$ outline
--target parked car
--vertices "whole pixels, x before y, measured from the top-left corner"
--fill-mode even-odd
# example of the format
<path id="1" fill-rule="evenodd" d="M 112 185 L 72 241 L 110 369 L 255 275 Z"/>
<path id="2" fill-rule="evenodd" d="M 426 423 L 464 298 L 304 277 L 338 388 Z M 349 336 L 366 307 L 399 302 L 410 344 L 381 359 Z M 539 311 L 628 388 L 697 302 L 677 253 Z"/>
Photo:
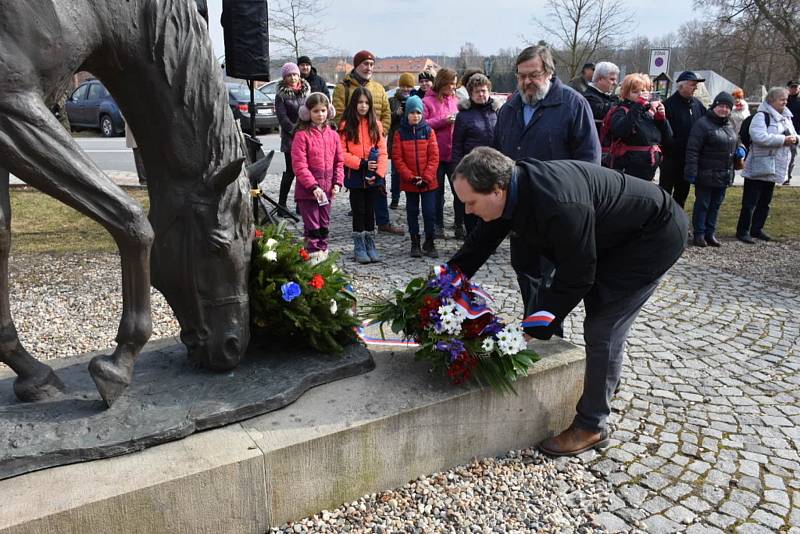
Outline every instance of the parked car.
<path id="1" fill-rule="evenodd" d="M 235 119 L 239 121 L 243 131 L 250 132 L 250 116 L 249 111 L 250 95 L 250 91 L 246 84 L 226 83 L 229 96 L 229 103 L 233 112 Z M 256 109 L 255 123 L 257 132 L 260 133 L 278 129 L 278 121 L 275 111 L 274 101 L 270 99 L 257 89 L 254 93 L 254 98 Z"/>
<path id="2" fill-rule="evenodd" d="M 99 129 L 104 137 L 111 137 L 117 135 L 124 135 L 125 129 L 125 124 L 118 105 L 110 94 L 100 81 L 92 79 L 84 82 L 76 89 L 66 101 L 65 106 L 70 126 L 73 131 L 79 131 L 83 129 Z"/>

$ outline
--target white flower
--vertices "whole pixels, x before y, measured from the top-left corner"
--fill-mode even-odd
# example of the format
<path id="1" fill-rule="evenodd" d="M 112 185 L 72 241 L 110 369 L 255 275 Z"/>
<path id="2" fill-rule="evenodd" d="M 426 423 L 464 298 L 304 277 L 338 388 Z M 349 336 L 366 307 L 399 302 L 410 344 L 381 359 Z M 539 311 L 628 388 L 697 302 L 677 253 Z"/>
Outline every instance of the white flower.
<path id="1" fill-rule="evenodd" d="M 508 356 L 516 354 L 521 351 L 526 349 L 527 345 L 524 339 L 523 332 L 519 325 L 509 325 L 496 335 L 497 345 L 502 354 Z"/>
<path id="2" fill-rule="evenodd" d="M 493 351 L 495 348 L 495 343 L 493 338 L 489 337 L 482 342 L 482 348 L 485 352 L 489 353 Z"/>
<path id="3" fill-rule="evenodd" d="M 356 314 L 352 308 L 348 308 L 346 313 L 352 317 Z"/>
<path id="4" fill-rule="evenodd" d="M 278 243 L 274 238 L 269 238 L 266 243 L 266 246 L 271 249 L 275 247 Z"/>
<path id="5" fill-rule="evenodd" d="M 268 250 L 268 251 L 264 253 L 263 257 L 268 261 L 273 262 L 277 260 L 277 252 L 273 250 Z"/>
<path id="6" fill-rule="evenodd" d="M 461 325 L 466 316 L 462 309 L 454 304 L 451 303 L 440 306 L 438 312 L 441 324 L 441 329 L 435 327 L 436 333 L 446 332 L 452 335 L 458 335 L 461 331 Z"/>
<path id="7" fill-rule="evenodd" d="M 336 314 L 338 309 L 338 305 L 335 299 L 331 299 L 330 304 L 330 311 L 332 315 Z"/>

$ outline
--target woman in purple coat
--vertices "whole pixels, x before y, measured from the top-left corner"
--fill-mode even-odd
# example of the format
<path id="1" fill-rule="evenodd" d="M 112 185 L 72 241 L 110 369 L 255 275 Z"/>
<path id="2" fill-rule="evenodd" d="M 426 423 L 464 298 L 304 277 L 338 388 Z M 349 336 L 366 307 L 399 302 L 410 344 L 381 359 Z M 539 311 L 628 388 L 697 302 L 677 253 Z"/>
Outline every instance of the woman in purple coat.
<path id="1" fill-rule="evenodd" d="M 501 105 L 490 96 L 491 90 L 491 81 L 483 74 L 479 72 L 471 75 L 464 84 L 470 97 L 459 102 L 459 113 L 456 117 L 453 138 L 451 161 L 455 168 L 461 159 L 475 148 L 481 146 L 492 146 L 497 118 L 497 112 Z M 466 214 L 464 220 L 467 234 L 471 233 L 479 219 L 475 215 Z"/>

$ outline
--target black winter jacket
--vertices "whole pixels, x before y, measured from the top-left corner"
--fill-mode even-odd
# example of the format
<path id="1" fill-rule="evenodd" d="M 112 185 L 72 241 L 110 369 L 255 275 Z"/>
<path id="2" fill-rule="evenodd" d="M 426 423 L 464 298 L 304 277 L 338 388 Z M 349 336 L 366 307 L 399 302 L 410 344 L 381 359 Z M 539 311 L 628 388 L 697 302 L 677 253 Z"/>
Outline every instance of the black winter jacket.
<path id="1" fill-rule="evenodd" d="M 706 115 L 696 122 L 691 131 L 687 146 L 684 173 L 684 178 L 696 177 L 696 185 L 712 187 L 727 187 L 733 183 L 734 175 L 734 157 L 738 144 L 738 137 L 728 118 L 720 118 L 710 109 Z"/>
<path id="2" fill-rule="evenodd" d="M 299 109 L 304 103 L 311 91 L 309 85 L 306 80 L 300 79 L 301 89 L 299 93 L 294 91 L 286 86 L 285 82 L 282 80 L 277 83 L 275 102 L 275 111 L 280 125 L 281 135 L 281 152 L 290 153 L 292 142 L 299 116 Z"/>
<path id="3" fill-rule="evenodd" d="M 681 162 L 685 160 L 686 147 L 691 129 L 694 123 L 704 116 L 707 110 L 703 104 L 696 98 L 686 99 L 676 92 L 665 101 L 666 117 L 670 124 L 673 134 L 671 139 L 665 139 L 662 146 L 665 158 L 669 158 Z"/>
<path id="4" fill-rule="evenodd" d="M 326 95 L 330 102 L 331 98 L 327 85 L 326 80 L 317 74 L 316 68 L 312 67 L 310 72 L 308 78 L 304 78 L 309 84 L 311 92 L 320 92 Z"/>
<path id="5" fill-rule="evenodd" d="M 610 132 L 613 139 L 618 139 L 628 146 L 639 147 L 660 146 L 663 139 L 671 138 L 673 133 L 668 120 L 655 120 L 641 103 L 624 100 L 617 108 L 612 115 Z M 660 162 L 660 157 L 654 158 L 650 153 L 641 151 L 630 151 L 615 159 L 614 167 L 618 169 L 649 167 L 655 168 Z"/>
<path id="6" fill-rule="evenodd" d="M 800 132 L 800 100 L 799 95 L 789 95 L 787 103 L 787 108 L 791 111 L 793 115 L 792 119 L 795 131 Z"/>
<path id="7" fill-rule="evenodd" d="M 495 129 L 497 121 L 497 111 L 500 107 L 496 100 L 490 98 L 486 104 L 480 105 L 473 102 L 469 99 L 462 100 L 459 104 L 459 111 L 454 126 L 453 141 L 451 157 L 451 163 L 456 164 L 476 147 L 483 146 L 491 146 L 493 142 Z"/>
<path id="8" fill-rule="evenodd" d="M 602 92 L 590 85 L 587 90 L 583 93 L 584 98 L 588 101 L 597 126 L 598 132 L 600 131 L 603 119 L 604 119 L 610 109 L 620 101 L 616 95 L 609 95 Z"/>
<path id="9" fill-rule="evenodd" d="M 682 254 L 687 240 L 688 219 L 683 210 L 657 185 L 596 165 L 578 161 L 540 161 L 526 158 L 516 164 L 516 203 L 505 207 L 511 217 L 479 223 L 456 254 L 447 262 L 471 276 L 481 267 L 509 233 L 513 232 L 532 253 L 542 255 L 555 264 L 556 269 L 553 284 L 542 293 L 542 310 L 556 317 L 549 325 L 527 328 L 526 333 L 541 339 L 548 339 L 570 311 L 596 286 L 598 291 L 623 294 L 654 282 L 668 270 Z"/>

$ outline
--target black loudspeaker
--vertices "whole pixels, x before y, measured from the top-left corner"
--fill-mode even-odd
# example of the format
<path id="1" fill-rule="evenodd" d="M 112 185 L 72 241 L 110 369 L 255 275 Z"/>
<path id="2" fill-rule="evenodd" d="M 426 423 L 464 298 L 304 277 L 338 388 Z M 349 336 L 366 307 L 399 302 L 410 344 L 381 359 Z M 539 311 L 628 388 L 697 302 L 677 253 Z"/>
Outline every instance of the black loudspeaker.
<path id="1" fill-rule="evenodd" d="M 249 80 L 270 81 L 269 72 L 269 40 L 268 17 L 268 4 L 266 0 L 223 0 L 223 7 L 221 22 L 224 32 L 225 60 L 226 72 L 228 76 Z"/>

